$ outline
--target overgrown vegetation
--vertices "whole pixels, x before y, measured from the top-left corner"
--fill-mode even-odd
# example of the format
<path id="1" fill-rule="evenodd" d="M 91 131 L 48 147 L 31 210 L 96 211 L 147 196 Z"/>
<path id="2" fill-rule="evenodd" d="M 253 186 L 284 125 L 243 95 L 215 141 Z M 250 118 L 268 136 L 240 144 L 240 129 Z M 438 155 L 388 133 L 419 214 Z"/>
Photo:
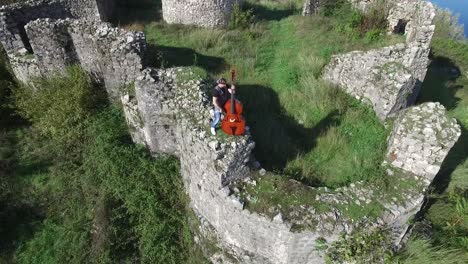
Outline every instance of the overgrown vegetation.
<path id="1" fill-rule="evenodd" d="M 348 235 L 342 235 L 339 240 L 331 245 L 327 250 L 327 257 L 329 262 L 336 263 L 345 263 L 349 262 L 362 263 L 383 263 L 386 257 L 392 254 L 391 250 L 391 239 L 388 230 L 379 229 L 371 230 L 361 230 L 357 229 Z"/>
<path id="2" fill-rule="evenodd" d="M 12 260 L 22 263 L 82 263 L 91 260 L 101 263 L 130 262 L 156 263 L 186 263 L 189 257 L 196 263 L 204 261 L 193 243 L 186 216 L 186 200 L 178 170 L 178 163 L 173 157 L 160 157 L 154 160 L 145 149 L 132 144 L 120 110 L 106 104 L 100 95 L 99 90 L 79 68 L 71 67 L 65 76 L 58 75 L 48 79 L 39 79 L 33 83 L 35 90 L 30 87 L 15 88 L 15 104 L 21 114 L 31 122 L 33 126 L 1 128 L 3 133 L 9 136 L 9 157 L 11 169 L 7 175 L 14 184 L 3 187 L 13 193 L 17 202 L 9 205 L 13 207 L 19 203 L 35 207 L 36 214 L 31 213 L 15 216 L 23 220 L 19 224 L 7 218 L 15 217 L 11 213 L 22 208 L 13 208 L 1 215 L 7 219 L 5 228 L 6 238 L 20 237 L 19 241 L 2 241 L 2 259 L 8 263 Z M 11 252 L 16 246 L 16 252 Z M 29 233 L 27 237 L 23 232 Z"/>

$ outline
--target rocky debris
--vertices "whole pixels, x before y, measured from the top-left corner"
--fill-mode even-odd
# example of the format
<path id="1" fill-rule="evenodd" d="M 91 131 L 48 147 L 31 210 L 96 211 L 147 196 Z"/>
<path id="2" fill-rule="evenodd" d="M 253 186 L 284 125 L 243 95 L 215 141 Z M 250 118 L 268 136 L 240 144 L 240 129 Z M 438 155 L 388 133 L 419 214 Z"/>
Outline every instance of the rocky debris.
<path id="1" fill-rule="evenodd" d="M 324 0 L 306 0 L 303 6 L 302 13 L 303 16 L 307 16 L 317 14 L 319 13 L 321 6 L 322 3 L 323 5 Z"/>
<path id="2" fill-rule="evenodd" d="M 376 0 L 348 0 L 353 6 L 355 8 L 364 12 L 367 12 L 371 6 L 375 1 Z"/>
<path id="3" fill-rule="evenodd" d="M 162 0 L 162 7 L 163 17 L 166 22 L 172 24 L 176 24 L 195 25 L 205 27 L 212 27 L 227 26 L 235 3 L 239 4 L 243 2 L 243 0 L 219 0 L 215 1 L 209 0 L 184 0 L 180 1 L 168 0 Z"/>
<path id="4" fill-rule="evenodd" d="M 451 149 L 457 141 L 461 134 L 461 130 L 455 119 L 448 118 L 444 107 L 439 103 L 430 102 L 410 108 L 399 116 L 395 123 L 388 147 L 386 158 L 388 163 L 393 166 L 404 170 L 418 176 L 424 177 L 429 182 L 431 182 L 440 169 L 441 165 Z"/>
<path id="5" fill-rule="evenodd" d="M 266 171 L 266 170 L 262 168 L 262 169 L 259 170 L 259 174 L 262 176 L 265 176 L 267 172 Z"/>

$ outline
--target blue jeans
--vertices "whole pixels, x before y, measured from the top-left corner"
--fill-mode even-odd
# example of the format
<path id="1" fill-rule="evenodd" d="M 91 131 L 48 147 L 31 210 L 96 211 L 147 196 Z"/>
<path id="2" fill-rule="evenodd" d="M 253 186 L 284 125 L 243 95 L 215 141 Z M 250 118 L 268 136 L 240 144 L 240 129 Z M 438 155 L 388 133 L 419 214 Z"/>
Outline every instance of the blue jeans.
<path id="1" fill-rule="evenodd" d="M 212 129 L 213 128 L 216 128 L 216 125 L 220 122 L 221 116 L 221 111 L 219 109 L 215 108 L 214 111 L 214 118 L 211 124 Z"/>

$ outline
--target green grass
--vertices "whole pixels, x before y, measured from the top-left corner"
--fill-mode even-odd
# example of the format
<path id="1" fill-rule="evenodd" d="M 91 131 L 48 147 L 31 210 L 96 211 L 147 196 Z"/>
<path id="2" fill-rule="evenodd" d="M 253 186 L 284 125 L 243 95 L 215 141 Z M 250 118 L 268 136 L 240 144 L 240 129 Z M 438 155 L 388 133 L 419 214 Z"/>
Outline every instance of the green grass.
<path id="1" fill-rule="evenodd" d="M 291 16 L 280 20 L 259 20 L 247 30 L 203 29 L 199 28 L 159 23 L 152 23 L 144 27 L 150 49 L 150 65 L 167 67 L 178 66 L 196 66 L 206 69 L 213 77 L 228 76 L 230 67 L 235 67 L 238 73 L 238 96 L 244 105 L 246 118 L 256 142 L 255 157 L 268 169 L 311 185 L 335 187 L 342 186 L 358 180 L 371 180 L 374 176 L 379 174 L 378 169 L 383 157 L 388 131 L 380 124 L 373 111 L 320 79 L 321 70 L 332 54 L 358 49 L 368 49 L 399 42 L 401 38 L 383 37 L 374 42 L 362 37 L 353 37 L 340 31 L 335 18 L 322 16 L 312 17 Z M 286 7 L 269 3 L 268 7 L 264 6 L 264 11 L 278 12 Z"/>

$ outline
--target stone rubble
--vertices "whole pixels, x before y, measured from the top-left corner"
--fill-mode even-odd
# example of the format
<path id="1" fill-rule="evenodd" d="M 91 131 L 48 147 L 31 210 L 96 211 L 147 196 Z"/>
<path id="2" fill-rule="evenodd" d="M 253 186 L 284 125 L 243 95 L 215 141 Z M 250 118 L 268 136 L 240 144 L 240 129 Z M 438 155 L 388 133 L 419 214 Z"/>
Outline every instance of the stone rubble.
<path id="1" fill-rule="evenodd" d="M 317 14 L 319 13 L 321 6 L 321 4 L 325 1 L 323 0 L 306 0 L 303 6 L 302 13 L 303 16 L 307 16 Z"/>

